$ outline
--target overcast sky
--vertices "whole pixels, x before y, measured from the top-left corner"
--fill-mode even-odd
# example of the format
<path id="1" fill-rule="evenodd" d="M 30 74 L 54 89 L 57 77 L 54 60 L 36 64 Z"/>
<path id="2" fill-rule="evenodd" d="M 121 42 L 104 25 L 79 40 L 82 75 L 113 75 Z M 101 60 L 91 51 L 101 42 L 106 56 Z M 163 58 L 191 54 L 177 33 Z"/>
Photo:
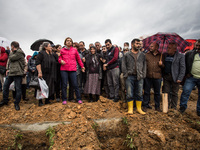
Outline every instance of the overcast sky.
<path id="1" fill-rule="evenodd" d="M 196 39 L 200 37 L 200 8 L 199 10 L 200 0 L 122 0 L 57 0 L 53 1 L 47 0 L 0 0 L 0 37 L 5 37 L 11 41 L 15 40 L 19 42 L 21 47 L 26 52 L 24 53 L 33 55 L 33 51 L 30 50 L 30 46 L 36 39 L 45 38 L 51 40 L 56 44 L 63 44 L 64 39 L 69 36 L 74 40 L 78 42 L 82 40 L 85 42 L 87 49 L 89 44 L 98 41 L 103 45 L 106 38 L 110 38 L 113 44 L 116 44 L 123 47 L 123 43 L 126 41 L 130 42 L 133 38 L 137 38 L 141 36 L 154 34 L 158 32 L 176 32 L 185 39 L 192 38 Z"/>

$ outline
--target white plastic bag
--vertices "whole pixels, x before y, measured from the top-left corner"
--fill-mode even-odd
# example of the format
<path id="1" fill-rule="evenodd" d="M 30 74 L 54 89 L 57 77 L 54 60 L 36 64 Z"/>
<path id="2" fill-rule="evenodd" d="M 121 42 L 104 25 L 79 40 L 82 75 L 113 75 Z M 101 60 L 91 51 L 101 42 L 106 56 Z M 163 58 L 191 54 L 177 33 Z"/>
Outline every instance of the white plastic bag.
<path id="1" fill-rule="evenodd" d="M 9 89 L 10 90 L 15 91 L 15 85 L 14 81 L 10 84 Z M 4 77 L 4 84 L 6 80 L 6 77 Z"/>
<path id="2" fill-rule="evenodd" d="M 40 91 L 38 88 L 37 92 L 36 99 L 39 99 L 48 98 L 49 94 L 49 90 L 48 85 L 47 85 L 45 80 L 43 79 L 38 78 L 39 83 L 40 87 Z"/>

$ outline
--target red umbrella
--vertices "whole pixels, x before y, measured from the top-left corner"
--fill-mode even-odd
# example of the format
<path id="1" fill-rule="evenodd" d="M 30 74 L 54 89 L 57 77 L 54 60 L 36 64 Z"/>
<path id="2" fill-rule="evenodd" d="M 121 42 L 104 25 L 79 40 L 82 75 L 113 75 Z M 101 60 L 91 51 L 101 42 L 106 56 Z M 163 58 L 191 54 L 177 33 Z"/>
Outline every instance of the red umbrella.
<path id="1" fill-rule="evenodd" d="M 186 41 L 190 43 L 190 46 L 185 47 L 184 51 L 187 50 L 193 50 L 194 48 L 194 43 L 198 40 L 194 39 L 186 39 Z"/>
<path id="2" fill-rule="evenodd" d="M 147 49 L 148 50 L 151 43 L 155 42 L 159 44 L 159 48 L 158 50 L 162 53 L 166 52 L 167 51 L 167 47 L 170 42 L 174 42 L 177 43 L 177 50 L 180 52 L 184 52 L 185 47 L 190 45 L 190 43 L 184 40 L 182 37 L 175 33 L 164 33 L 160 32 L 156 34 L 146 38 L 143 41 L 144 49 Z"/>

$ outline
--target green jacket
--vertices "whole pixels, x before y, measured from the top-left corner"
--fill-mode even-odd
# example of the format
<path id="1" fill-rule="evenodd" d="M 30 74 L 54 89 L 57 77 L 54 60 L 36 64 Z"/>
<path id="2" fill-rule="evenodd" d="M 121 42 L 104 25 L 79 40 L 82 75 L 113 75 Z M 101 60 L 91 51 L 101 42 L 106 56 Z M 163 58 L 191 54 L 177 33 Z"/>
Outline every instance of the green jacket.
<path id="1" fill-rule="evenodd" d="M 9 58 L 9 75 L 7 76 L 23 76 L 24 74 L 25 63 L 24 59 L 25 55 L 23 51 L 20 48 L 18 49 L 17 50 L 10 53 Z"/>

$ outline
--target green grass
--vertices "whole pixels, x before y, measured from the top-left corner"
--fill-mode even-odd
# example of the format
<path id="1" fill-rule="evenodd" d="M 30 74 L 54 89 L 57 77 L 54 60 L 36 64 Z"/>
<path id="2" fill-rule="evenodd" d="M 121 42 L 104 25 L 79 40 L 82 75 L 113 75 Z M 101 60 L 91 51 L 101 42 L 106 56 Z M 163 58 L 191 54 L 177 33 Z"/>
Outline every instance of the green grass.
<path id="1" fill-rule="evenodd" d="M 55 130 L 51 127 L 49 127 L 46 131 L 46 136 L 49 137 L 49 143 L 50 145 L 49 150 L 51 150 L 54 144 L 54 139 L 53 138 L 55 135 Z"/>

